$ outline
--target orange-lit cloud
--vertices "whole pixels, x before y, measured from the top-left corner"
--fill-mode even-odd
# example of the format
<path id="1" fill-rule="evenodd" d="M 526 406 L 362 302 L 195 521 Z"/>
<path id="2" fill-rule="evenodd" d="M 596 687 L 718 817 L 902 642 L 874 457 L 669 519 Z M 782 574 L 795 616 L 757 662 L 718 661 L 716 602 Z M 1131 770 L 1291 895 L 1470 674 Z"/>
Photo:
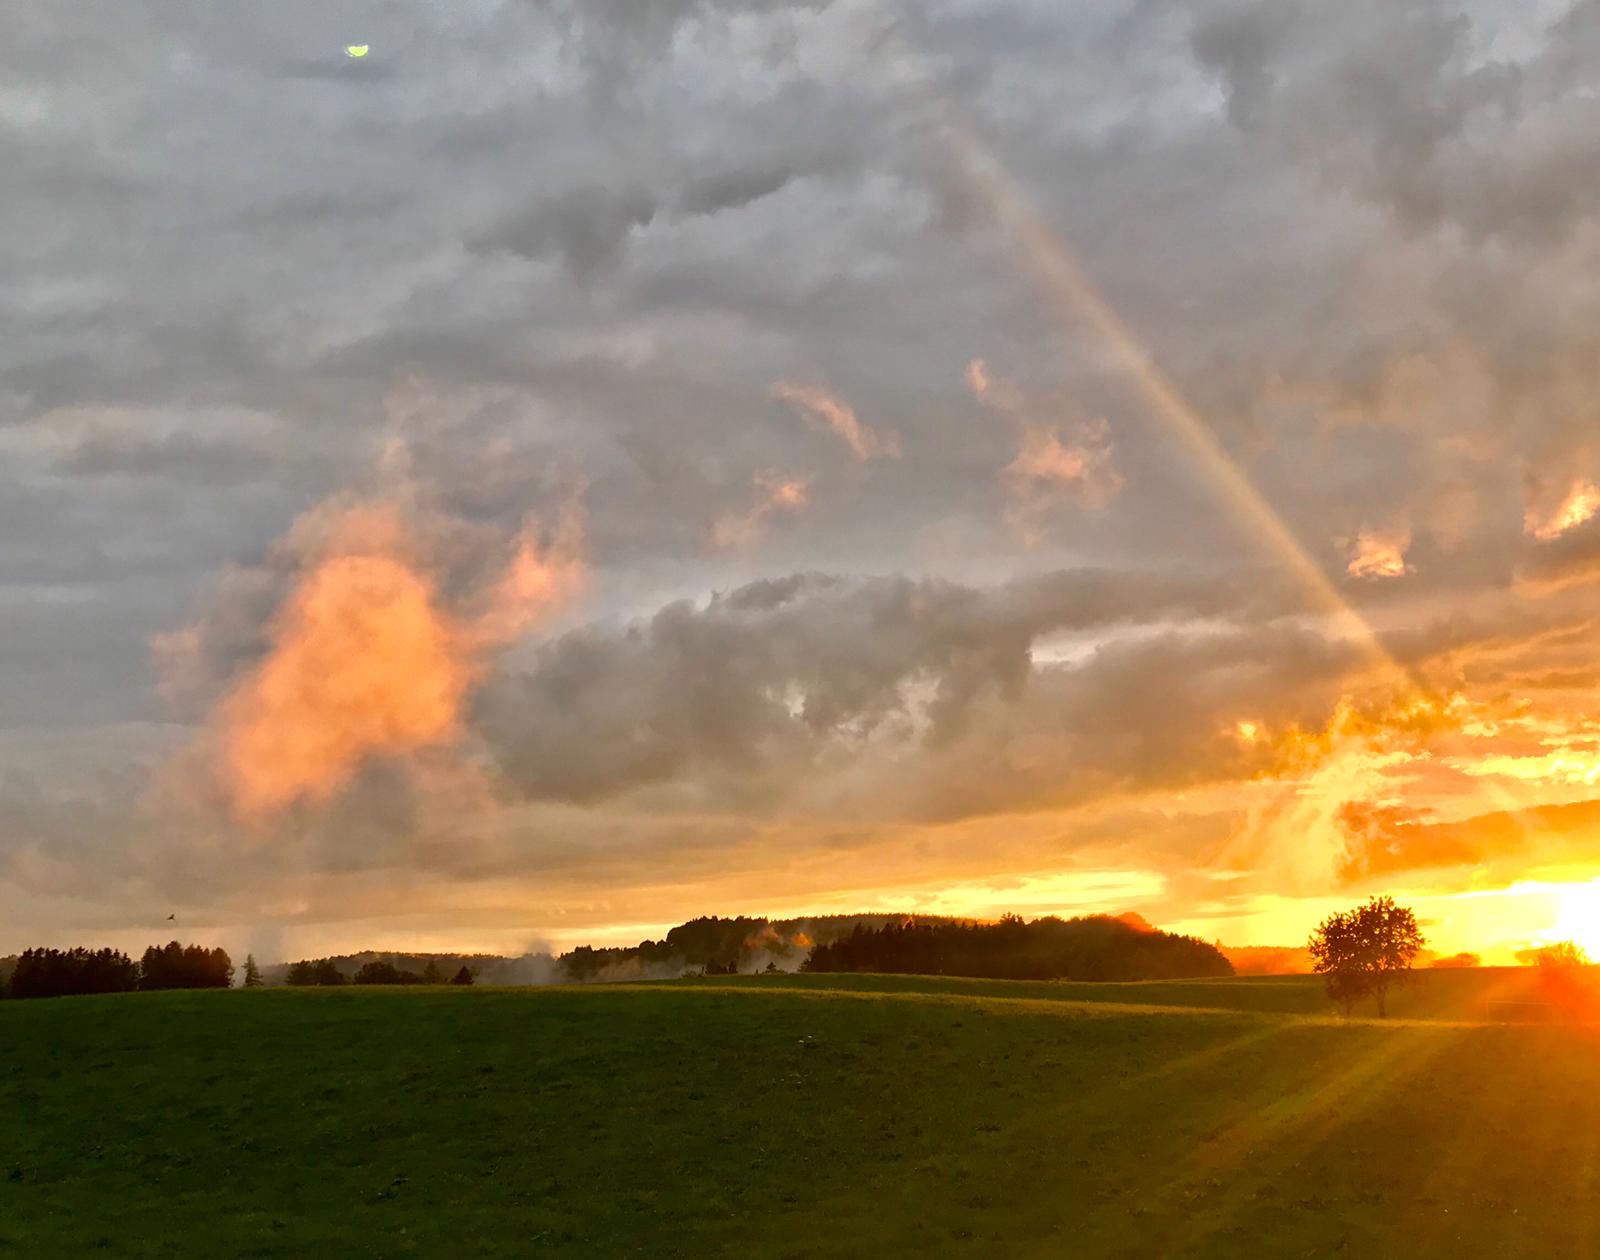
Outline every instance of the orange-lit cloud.
<path id="1" fill-rule="evenodd" d="M 982 358 L 971 360 L 965 372 L 966 383 L 976 399 L 987 406 L 1013 417 L 1019 424 L 1017 453 L 1002 475 L 1010 499 L 1006 517 L 1016 532 L 1029 544 L 1038 540 L 1050 515 L 1064 502 L 1088 509 L 1102 508 L 1123 488 L 1124 480 L 1114 463 L 1108 428 L 1103 421 L 1067 426 L 1033 424 L 1022 418 L 1027 399 L 1016 385 L 996 375 Z"/>
<path id="2" fill-rule="evenodd" d="M 489 595 L 483 612 L 471 624 L 472 639 L 481 645 L 494 646 L 509 642 L 580 593 L 588 577 L 583 555 L 582 521 L 575 503 L 567 505 L 549 536 L 543 535 L 536 517 L 526 518 L 510 564 Z"/>
<path id="3" fill-rule="evenodd" d="M 1525 532 L 1536 540 L 1544 542 L 1551 541 L 1588 522 L 1600 512 L 1600 487 L 1588 479 L 1579 479 L 1573 485 L 1565 497 L 1553 510 L 1546 514 L 1530 508 L 1525 516 L 1524 523 Z"/>
<path id="4" fill-rule="evenodd" d="M 1015 457 L 1002 473 L 1011 498 L 1007 519 L 1021 536 L 1030 541 L 1038 539 L 1046 519 L 1063 500 L 1088 509 L 1102 508 L 1114 498 L 1125 482 L 1115 465 L 1105 423 L 1080 426 L 1066 442 L 1057 428 L 1025 427 Z"/>
<path id="5" fill-rule="evenodd" d="M 968 387 L 979 401 L 1003 411 L 1014 412 L 1022 407 L 1022 397 L 1020 391 L 1012 384 L 996 377 L 985 360 L 980 358 L 970 361 L 965 375 Z"/>
<path id="6" fill-rule="evenodd" d="M 1053 428 L 1031 428 L 1024 434 L 1016 457 L 1006 470 L 1006 476 L 1023 487 L 1040 486 L 1072 490 L 1087 506 L 1099 506 L 1113 496 L 1123 484 L 1121 475 L 1112 464 L 1106 426 L 1102 422 L 1082 428 L 1074 440 L 1063 442 L 1059 431 Z"/>
<path id="7" fill-rule="evenodd" d="M 1347 572 L 1352 577 L 1367 579 L 1391 579 L 1405 576 L 1410 570 L 1405 556 L 1411 544 L 1411 530 L 1402 527 L 1388 530 L 1362 530 L 1352 546 Z"/>
<path id="8" fill-rule="evenodd" d="M 743 550 L 753 547 L 758 540 L 764 523 L 773 515 L 786 512 L 793 513 L 803 510 L 809 503 L 809 483 L 807 479 L 771 471 L 755 474 L 753 483 L 759 493 L 758 501 L 748 509 L 726 513 L 713 524 L 711 535 L 712 545 L 720 549 Z"/>
<path id="9" fill-rule="evenodd" d="M 898 437 L 893 434 L 881 435 L 859 420 L 854 410 L 845 402 L 821 387 L 780 381 L 769 391 L 774 399 L 791 404 L 809 418 L 824 425 L 847 443 L 856 459 L 863 462 L 877 457 L 898 458 L 901 452 Z"/>
<path id="10" fill-rule="evenodd" d="M 441 608 L 438 593 L 408 555 L 404 529 L 395 511 L 380 507 L 353 509 L 333 526 L 326 549 L 280 611 L 272 630 L 272 651 L 223 704 L 221 716 L 224 767 L 237 804 L 245 814 L 276 807 L 302 796 L 321 799 L 331 794 L 367 755 L 408 752 L 447 741 L 455 736 L 461 704 L 472 679 L 472 666 L 463 649 L 460 632 Z"/>
<path id="11" fill-rule="evenodd" d="M 268 653 L 219 705 L 216 715 L 221 765 L 228 790 L 239 813 L 252 816 L 302 799 L 319 800 L 332 796 L 368 757 L 399 755 L 448 744 L 459 735 L 463 704 L 481 671 L 484 651 L 514 638 L 576 592 L 584 577 L 576 519 L 568 515 L 547 542 L 530 520 L 505 571 L 474 603 L 477 613 L 456 614 L 448 606 L 399 508 L 385 502 L 348 508 L 317 524 L 320 537 L 270 626 Z"/>
<path id="12" fill-rule="evenodd" d="M 1500 776 L 1521 781 L 1574 785 L 1589 787 L 1600 785 L 1600 754 L 1592 750 L 1577 750 L 1569 749 L 1536 756 L 1496 754 L 1460 764 L 1461 772 L 1477 777 Z"/>

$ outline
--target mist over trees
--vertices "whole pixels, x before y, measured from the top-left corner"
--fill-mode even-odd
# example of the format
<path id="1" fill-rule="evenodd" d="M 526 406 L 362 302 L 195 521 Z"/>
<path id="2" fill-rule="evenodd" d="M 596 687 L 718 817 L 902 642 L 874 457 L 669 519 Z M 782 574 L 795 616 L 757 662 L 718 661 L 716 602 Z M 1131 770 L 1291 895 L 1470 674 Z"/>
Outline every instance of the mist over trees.
<path id="1" fill-rule="evenodd" d="M 996 925 L 946 917 L 875 913 L 785 919 L 702 916 L 672 928 L 662 939 L 615 947 L 578 946 L 559 955 L 539 953 L 510 958 L 491 955 L 368 953 L 301 960 L 267 974 L 294 986 L 434 983 L 443 978 L 482 985 L 595 983 L 678 978 L 685 975 L 729 976 L 799 971 L 812 959 L 810 970 L 906 971 L 1021 978 L 1152 979 L 1234 975 L 1230 962 L 1214 945 L 1156 930 L 1138 916 L 1040 919 L 1017 934 L 1015 917 Z M 871 947 L 858 943 L 866 937 L 878 942 Z M 989 939 L 984 932 L 1007 928 Z"/>
<path id="2" fill-rule="evenodd" d="M 645 940 L 636 945 L 608 947 L 579 946 L 559 955 L 540 951 L 515 957 L 475 954 L 413 954 L 374 950 L 263 968 L 267 982 L 303 985 L 354 983 L 368 964 L 379 964 L 362 983 L 426 983 L 429 966 L 453 981 L 465 969 L 474 984 L 487 986 L 586 983 L 677 978 L 686 974 L 729 975 L 798 970 L 815 943 L 832 941 L 861 925 L 874 928 L 901 923 L 906 915 L 877 913 L 773 920 L 762 917 L 700 917 L 672 928 L 661 940 Z M 924 918 L 922 922 L 957 922 L 941 918 Z"/>
<path id="3" fill-rule="evenodd" d="M 808 972 L 878 972 L 1011 979 L 1056 979 L 1122 981 L 1221 977 L 1234 975 L 1233 967 L 1216 947 L 1192 937 L 1177 935 L 1111 916 L 1090 916 L 1065 920 L 1049 916 L 1028 923 L 1013 914 L 994 924 L 909 921 L 873 930 L 861 926 L 834 943 L 815 946 L 804 968 Z"/>
<path id="4" fill-rule="evenodd" d="M 686 974 L 730 975 L 799 970 L 817 945 L 831 943 L 859 928 L 872 930 L 904 923 L 908 916 L 884 914 L 816 916 L 783 920 L 741 916 L 732 918 L 701 916 L 671 929 L 661 941 L 646 940 L 634 947 L 578 947 L 556 958 L 557 981 L 575 983 L 670 978 Z M 919 922 L 954 923 L 963 921 L 929 916 Z"/>
<path id="5" fill-rule="evenodd" d="M 386 961 L 376 960 L 367 962 L 360 967 L 352 979 L 352 984 L 363 985 L 436 985 L 446 983 L 445 977 L 435 960 L 429 959 L 421 972 L 401 969 Z"/>

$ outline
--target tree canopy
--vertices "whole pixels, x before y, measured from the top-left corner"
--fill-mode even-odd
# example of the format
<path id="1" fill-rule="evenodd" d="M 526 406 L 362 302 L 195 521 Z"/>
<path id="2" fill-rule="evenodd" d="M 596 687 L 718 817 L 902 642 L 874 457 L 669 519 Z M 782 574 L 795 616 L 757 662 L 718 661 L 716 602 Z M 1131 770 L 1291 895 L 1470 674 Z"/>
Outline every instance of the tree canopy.
<path id="1" fill-rule="evenodd" d="M 164 946 L 150 946 L 145 951 L 140 964 L 140 988 L 147 990 L 207 988 L 226 988 L 231 986 L 234 969 L 228 954 L 220 948 L 210 949 L 197 945 L 184 946 L 175 940 Z"/>
<path id="2" fill-rule="evenodd" d="M 913 919 L 874 930 L 863 927 L 830 944 L 817 944 L 804 966 L 810 972 L 883 972 L 1019 979 L 1139 980 L 1232 976 L 1233 968 L 1217 948 L 1198 939 L 1172 934 L 1109 916 L 1091 916 L 1067 920 L 1047 916 L 1029 923 L 1016 916 L 1007 916 L 998 923 L 924 922 Z"/>
<path id="3" fill-rule="evenodd" d="M 1391 897 L 1374 897 L 1366 904 L 1350 911 L 1335 913 L 1321 923 L 1308 942 L 1315 972 L 1323 976 L 1329 997 L 1350 1014 L 1357 1002 L 1369 996 L 1376 998 L 1380 1018 L 1387 1015 L 1387 990 L 1408 977 L 1413 963 L 1426 943 L 1412 911 L 1395 903 Z"/>
<path id="4" fill-rule="evenodd" d="M 80 947 L 65 951 L 53 949 L 26 949 L 18 958 L 10 980 L 10 994 L 16 998 L 30 998 L 125 992 L 136 988 L 139 981 L 139 966 L 125 954 L 108 948 L 93 950 Z"/>
<path id="5" fill-rule="evenodd" d="M 296 961 L 290 966 L 285 977 L 285 983 L 291 986 L 338 986 L 346 983 L 346 978 L 331 958 Z"/>

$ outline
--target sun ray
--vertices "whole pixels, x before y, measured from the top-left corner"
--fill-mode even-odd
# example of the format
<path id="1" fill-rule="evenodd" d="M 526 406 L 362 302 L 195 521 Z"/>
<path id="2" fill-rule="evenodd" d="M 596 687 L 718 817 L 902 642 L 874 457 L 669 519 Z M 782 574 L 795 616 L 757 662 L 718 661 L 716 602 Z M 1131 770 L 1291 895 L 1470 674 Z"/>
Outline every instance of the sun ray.
<path id="1" fill-rule="evenodd" d="M 1354 646 L 1375 681 L 1392 681 L 1423 702 L 1437 702 L 1440 698 L 1419 667 L 1402 663 L 1386 648 L 1372 624 L 1345 597 L 1217 437 L 1210 426 L 1091 279 L 1065 238 L 1047 219 L 947 93 L 942 90 L 928 62 L 902 38 L 891 21 L 883 48 L 892 53 L 898 79 L 917 103 L 930 129 L 954 158 L 961 176 L 1026 262 L 1029 278 L 1037 282 L 1064 328 L 1090 328 L 1128 374 L 1160 429 L 1183 450 L 1247 540 L 1264 551 L 1298 586 L 1312 611 L 1326 618 L 1342 639 Z M 1485 791 L 1500 810 L 1521 824 L 1518 804 L 1501 786 L 1490 782 Z M 1293 782 L 1284 784 L 1285 795 L 1295 790 Z"/>
<path id="2" fill-rule="evenodd" d="M 1052 227 L 976 133 L 930 85 L 924 94 L 934 114 L 935 126 L 957 158 L 962 173 L 986 203 L 994 219 L 1027 258 L 1031 275 L 1041 286 L 1065 326 L 1089 325 L 1126 371 L 1165 433 L 1178 442 L 1248 538 L 1260 540 L 1268 552 L 1297 582 L 1315 610 L 1331 619 L 1343 636 L 1358 646 L 1368 664 L 1381 670 L 1399 672 L 1425 691 L 1422 681 L 1406 672 L 1383 646 L 1369 622 L 1351 606 L 1134 333 L 1095 286 L 1062 236 Z"/>
<path id="3" fill-rule="evenodd" d="M 1420 1026 L 1395 1021 L 1375 1030 L 1380 1036 L 1339 1072 L 1310 1075 L 1302 1088 L 1273 1099 L 1250 1119 L 1239 1122 L 1194 1150 L 1189 1159 L 1168 1173 L 1166 1180 L 1174 1186 L 1206 1184 L 1240 1172 L 1248 1162 L 1265 1177 L 1275 1176 L 1278 1168 L 1269 1149 L 1293 1140 L 1303 1148 L 1331 1132 L 1354 1106 L 1375 1106 L 1385 1094 L 1424 1073 L 1449 1042 L 1442 1029 L 1422 1046 L 1409 1034 Z M 1179 1233 L 1164 1240 L 1164 1254 L 1186 1254 L 1204 1240 L 1220 1233 L 1248 1200 L 1237 1185 L 1218 1211 L 1190 1213 Z"/>

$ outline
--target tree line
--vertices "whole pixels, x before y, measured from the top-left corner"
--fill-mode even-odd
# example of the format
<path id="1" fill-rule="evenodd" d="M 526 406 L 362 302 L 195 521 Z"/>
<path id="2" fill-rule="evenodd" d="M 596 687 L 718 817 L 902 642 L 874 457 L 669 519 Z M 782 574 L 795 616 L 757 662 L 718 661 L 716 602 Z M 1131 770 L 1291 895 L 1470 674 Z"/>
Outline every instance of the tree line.
<path id="1" fill-rule="evenodd" d="M 347 977 L 332 957 L 297 961 L 290 964 L 284 980 L 287 985 L 297 987 L 319 987 L 352 985 L 470 985 L 474 983 L 473 972 L 464 964 L 447 980 L 435 962 L 430 959 L 420 973 L 398 967 L 386 960 L 371 960 L 363 963 L 353 976 Z"/>
<path id="2" fill-rule="evenodd" d="M 815 946 L 803 967 L 807 972 L 882 972 L 1006 979 L 1123 981 L 1221 977 L 1233 975 L 1233 967 L 1213 944 L 1108 916 L 1089 916 L 1065 920 L 1052 916 L 1029 922 L 1010 914 L 996 923 L 926 922 L 913 919 L 874 930 L 861 926 L 834 942 Z"/>
<path id="3" fill-rule="evenodd" d="M 231 987 L 234 969 L 227 951 L 173 941 L 164 946 L 149 946 L 138 963 L 123 952 L 108 948 L 93 950 L 82 947 L 65 950 L 45 948 L 26 950 L 17 958 L 0 996 L 29 998 L 180 989 L 224 988 Z"/>

